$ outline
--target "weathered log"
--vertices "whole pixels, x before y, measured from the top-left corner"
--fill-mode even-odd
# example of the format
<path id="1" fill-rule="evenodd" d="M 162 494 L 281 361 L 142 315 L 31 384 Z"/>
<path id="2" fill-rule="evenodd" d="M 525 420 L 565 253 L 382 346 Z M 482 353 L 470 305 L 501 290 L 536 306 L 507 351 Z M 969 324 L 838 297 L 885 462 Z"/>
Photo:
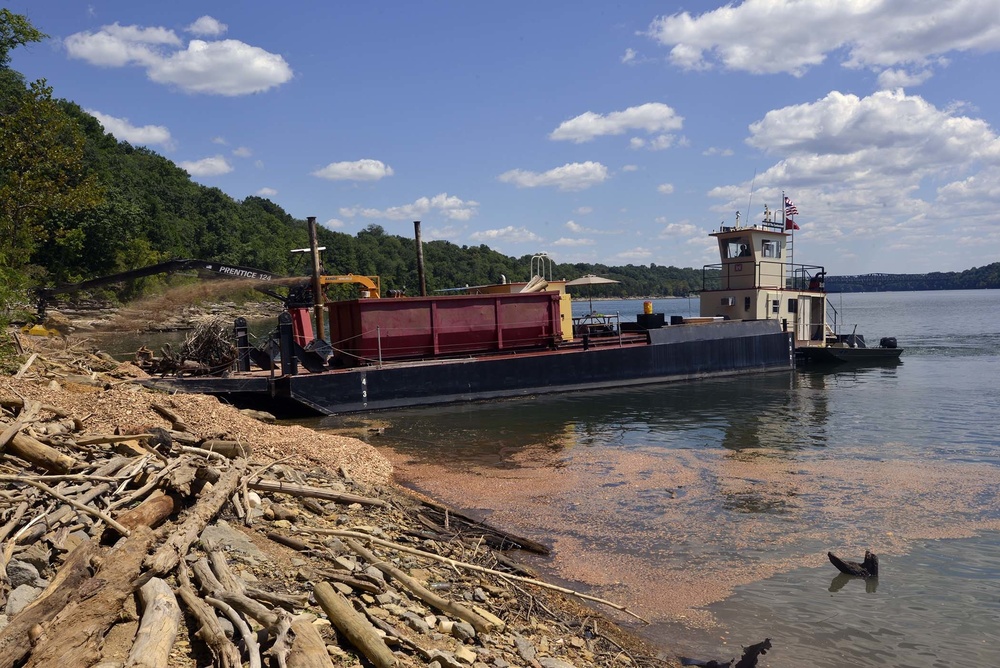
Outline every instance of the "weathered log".
<path id="1" fill-rule="evenodd" d="M 396 665 L 397 659 L 366 618 L 359 614 L 343 596 L 327 583 L 322 582 L 315 585 L 313 592 L 317 601 L 326 613 L 332 624 L 367 658 L 378 668 L 391 668 Z"/>
<path id="2" fill-rule="evenodd" d="M 179 507 L 179 501 L 174 495 L 158 493 L 152 495 L 139 505 L 121 514 L 117 519 L 118 523 L 130 531 L 139 526 L 144 526 L 155 528 L 173 514 Z"/>
<path id="3" fill-rule="evenodd" d="M 76 594 L 82 584 L 90 578 L 90 560 L 98 551 L 98 545 L 92 541 L 86 541 L 73 550 L 48 586 L 39 597 L 11 620 L 9 624 L 0 631 L 0 668 L 10 668 L 21 663 L 32 649 L 31 644 L 24 642 L 33 628 L 47 623 L 61 611 Z"/>
<path id="4" fill-rule="evenodd" d="M 169 655 L 175 641 L 180 624 L 181 612 L 173 591 L 163 579 L 153 578 L 140 588 L 139 597 L 142 608 L 140 625 L 124 668 L 167 668 L 169 661 Z"/>
<path id="5" fill-rule="evenodd" d="M 157 551 L 146 560 L 146 565 L 154 575 L 162 576 L 169 572 L 176 566 L 179 559 L 185 554 L 209 521 L 217 515 L 237 486 L 247 467 L 247 460 L 235 460 L 230 468 L 219 480 L 208 495 L 197 503 L 183 523 Z"/>
<path id="6" fill-rule="evenodd" d="M 231 621 L 242 637 L 249 657 L 249 662 L 250 668 L 261 668 L 262 664 L 261 660 L 259 644 L 257 643 L 256 636 L 251 630 L 245 621 L 234 608 L 221 600 L 210 596 L 205 599 L 211 605 L 222 612 Z"/>
<path id="7" fill-rule="evenodd" d="M 210 439 L 200 442 L 197 447 L 202 449 L 220 454 L 230 459 L 234 459 L 238 457 L 247 457 L 250 453 L 250 448 L 246 445 L 236 441 L 231 441 L 215 439 Z"/>
<path id="8" fill-rule="evenodd" d="M 344 542 L 355 552 L 373 566 L 403 585 L 412 593 L 429 605 L 441 611 L 464 620 L 473 626 L 477 632 L 483 633 L 491 631 L 494 625 L 482 616 L 469 609 L 457 602 L 446 599 L 436 594 L 425 587 L 414 578 L 382 559 L 378 559 L 375 555 L 363 547 L 358 541 L 347 537 Z"/>
<path id="9" fill-rule="evenodd" d="M 179 586 L 176 591 L 181 600 L 200 626 L 194 635 L 205 643 L 215 659 L 215 665 L 221 668 L 238 668 L 242 665 L 239 652 L 234 644 L 230 641 L 218 620 L 212 607 L 196 594 L 191 585 L 186 564 L 182 559 L 177 570 Z"/>
<path id="10" fill-rule="evenodd" d="M 78 465 L 76 460 L 43 443 L 32 437 L 22 433 L 16 433 L 7 445 L 5 452 L 18 457 L 44 470 L 56 473 L 66 473 Z"/>
<path id="11" fill-rule="evenodd" d="M 190 430 L 188 426 L 170 409 L 160 404 L 151 404 L 151 408 L 162 417 L 171 423 L 171 429 L 175 431 L 184 432 L 189 432 Z"/>
<path id="12" fill-rule="evenodd" d="M 377 507 L 384 507 L 387 503 L 380 499 L 366 497 L 348 493 L 336 492 L 320 488 L 283 482 L 274 480 L 258 480 L 249 483 L 250 489 L 274 493 L 284 493 L 292 496 L 318 498 L 348 504 L 356 503 L 363 505 Z"/>
<path id="13" fill-rule="evenodd" d="M 300 617 L 292 620 L 291 631 L 294 636 L 286 661 L 287 668 L 333 668 L 333 663 L 327 651 L 325 642 L 317 629 L 308 619 Z"/>
<path id="14" fill-rule="evenodd" d="M 307 551 L 313 549 L 309 544 L 302 540 L 297 538 L 280 534 L 276 532 L 268 532 L 266 535 L 270 540 L 299 551 Z"/>
<path id="15" fill-rule="evenodd" d="M 125 599 L 131 595 L 144 557 L 155 539 L 152 530 L 139 526 L 132 535 L 107 554 L 99 571 L 75 590 L 73 598 L 45 629 L 36 646 L 32 649 L 24 668 L 88 668 L 100 659 L 103 640 L 108 630 L 119 617 Z"/>

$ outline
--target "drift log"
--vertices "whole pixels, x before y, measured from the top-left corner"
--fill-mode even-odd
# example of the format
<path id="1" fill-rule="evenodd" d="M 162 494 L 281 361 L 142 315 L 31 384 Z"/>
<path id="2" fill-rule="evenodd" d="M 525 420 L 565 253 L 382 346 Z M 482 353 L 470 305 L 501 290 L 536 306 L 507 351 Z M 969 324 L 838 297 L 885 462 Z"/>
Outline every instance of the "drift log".
<path id="1" fill-rule="evenodd" d="M 425 587 L 414 578 L 406 574 L 399 569 L 380 559 L 363 547 L 357 540 L 347 538 L 343 541 L 356 553 L 373 566 L 406 587 L 421 600 L 443 612 L 450 614 L 471 624 L 480 633 L 490 632 L 494 625 L 483 617 L 455 601 L 451 601 L 436 594 Z"/>
<path id="2" fill-rule="evenodd" d="M 164 580 L 154 577 L 139 589 L 139 597 L 142 608 L 140 625 L 124 668 L 167 668 L 169 661 L 169 655 L 175 641 L 180 624 L 181 612 L 173 592 Z"/>
<path id="3" fill-rule="evenodd" d="M 221 668 L 239 668 L 242 664 L 238 649 L 226 635 L 212 607 L 197 595 L 191 585 L 186 564 L 183 560 L 179 562 L 178 573 L 178 583 L 177 594 L 200 626 L 194 635 L 200 639 L 207 645 L 215 660 L 215 665 Z"/>
<path id="4" fill-rule="evenodd" d="M 218 481 L 207 496 L 199 501 L 183 523 L 159 549 L 145 561 L 152 574 L 162 576 L 173 570 L 182 556 L 186 554 L 203 529 L 218 513 L 233 493 L 247 468 L 247 461 L 242 459 L 234 461 L 231 467 Z"/>
<path id="5" fill-rule="evenodd" d="M 361 652 L 378 668 L 390 668 L 396 665 L 396 658 L 371 624 L 353 608 L 347 600 L 328 583 L 322 582 L 314 586 L 314 596 L 328 616 L 331 623 Z"/>
<path id="6" fill-rule="evenodd" d="M 62 454 L 57 450 L 48 446 L 34 438 L 22 433 L 16 433 L 7 445 L 5 452 L 18 457 L 49 472 L 61 474 L 66 473 L 76 466 L 77 462 L 71 457 Z"/>
<path id="7" fill-rule="evenodd" d="M 119 618 L 124 602 L 134 591 L 133 583 L 138 575 L 143 559 L 155 539 L 152 530 L 140 526 L 130 537 L 109 552 L 103 560 L 103 567 L 92 577 L 84 581 L 74 592 L 73 598 L 45 629 L 25 664 L 25 668 L 89 668 L 100 660 L 103 641 L 108 630 Z"/>
<path id="8" fill-rule="evenodd" d="M 290 650 L 286 658 L 287 668 L 333 668 L 333 663 L 326 648 L 326 644 L 319 632 L 308 619 L 296 618 L 291 622 L 291 630 L 294 636 Z"/>

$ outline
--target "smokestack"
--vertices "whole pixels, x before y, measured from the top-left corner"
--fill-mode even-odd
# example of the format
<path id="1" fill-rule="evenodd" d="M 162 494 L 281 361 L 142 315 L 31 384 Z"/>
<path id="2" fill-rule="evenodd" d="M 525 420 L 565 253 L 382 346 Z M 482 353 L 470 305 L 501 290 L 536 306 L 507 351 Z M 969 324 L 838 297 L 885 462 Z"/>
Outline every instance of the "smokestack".
<path id="1" fill-rule="evenodd" d="M 414 221 L 415 238 L 417 261 L 417 267 L 420 290 L 420 296 L 427 296 L 424 268 L 424 262 L 422 248 L 420 225 L 420 221 Z"/>
<path id="2" fill-rule="evenodd" d="M 320 258 L 317 238 L 316 217 L 312 216 L 307 218 L 313 268 L 313 286 L 314 302 L 315 334 L 316 338 L 321 340 L 325 339 L 324 333 L 323 316 L 323 307 L 324 297 L 320 277 Z"/>

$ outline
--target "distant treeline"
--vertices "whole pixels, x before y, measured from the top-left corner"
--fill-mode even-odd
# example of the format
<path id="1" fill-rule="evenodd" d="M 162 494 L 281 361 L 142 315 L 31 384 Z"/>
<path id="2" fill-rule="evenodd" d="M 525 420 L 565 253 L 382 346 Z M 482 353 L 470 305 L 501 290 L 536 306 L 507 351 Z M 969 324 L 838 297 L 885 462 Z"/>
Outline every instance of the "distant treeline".
<path id="1" fill-rule="evenodd" d="M 826 280 L 826 289 L 830 292 L 903 291 L 974 289 L 1000 289 L 1000 261 L 985 266 L 974 268 L 959 272 L 935 272 L 924 274 L 888 274 L 878 273 L 850 276 L 829 276 Z"/>

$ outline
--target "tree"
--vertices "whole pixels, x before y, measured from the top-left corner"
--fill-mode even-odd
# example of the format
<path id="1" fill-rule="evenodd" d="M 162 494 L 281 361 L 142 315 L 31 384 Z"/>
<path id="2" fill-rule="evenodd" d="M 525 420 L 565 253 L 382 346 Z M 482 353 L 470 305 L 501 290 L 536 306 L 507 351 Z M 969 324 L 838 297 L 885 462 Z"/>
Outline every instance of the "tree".
<path id="1" fill-rule="evenodd" d="M 13 112 L 0 115 L 0 262 L 15 267 L 28 264 L 39 241 L 47 237 L 45 224 L 51 215 L 58 213 L 75 213 L 97 205 L 101 200 L 101 191 L 94 176 L 83 173 L 84 138 L 78 127 L 51 97 L 52 92 L 43 79 L 31 84 L 27 94 Z"/>
<path id="2" fill-rule="evenodd" d="M 10 61 L 10 51 L 17 47 L 44 40 L 48 36 L 35 28 L 25 16 L 12 13 L 4 7 L 0 12 L 0 68 L 7 68 Z"/>

